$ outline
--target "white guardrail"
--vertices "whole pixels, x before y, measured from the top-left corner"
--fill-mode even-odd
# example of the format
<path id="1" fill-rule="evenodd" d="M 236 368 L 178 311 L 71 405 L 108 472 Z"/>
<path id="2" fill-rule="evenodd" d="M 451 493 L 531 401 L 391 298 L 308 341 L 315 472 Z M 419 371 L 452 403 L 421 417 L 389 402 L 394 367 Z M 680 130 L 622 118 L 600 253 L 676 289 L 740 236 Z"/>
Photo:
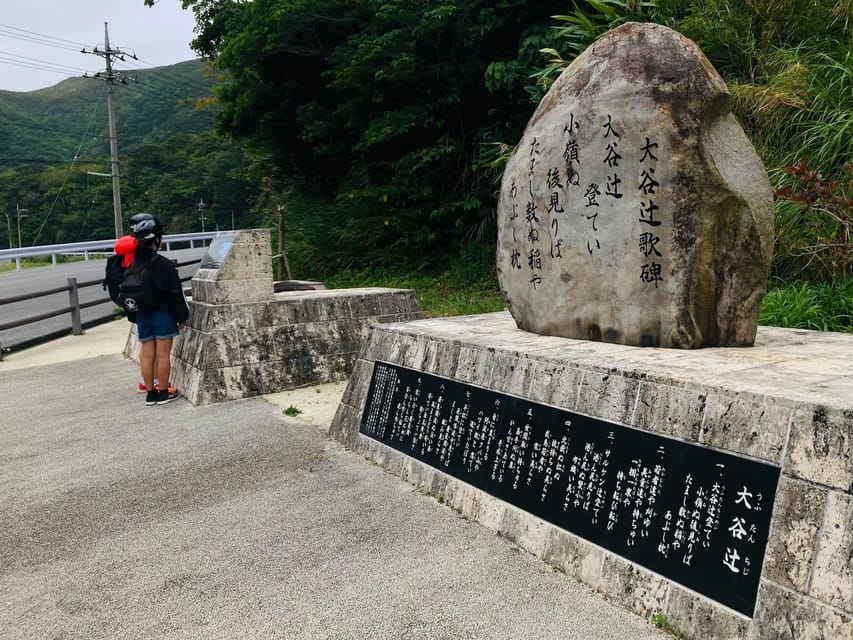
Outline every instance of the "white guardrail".
<path id="1" fill-rule="evenodd" d="M 83 255 L 84 260 L 89 260 L 89 253 L 112 253 L 116 239 L 105 240 L 15 248 L 0 250 L 0 263 L 6 260 L 16 259 L 17 268 L 21 269 L 20 260 L 24 258 L 50 255 L 54 265 L 58 255 Z M 166 250 L 171 250 L 171 245 L 188 243 L 189 248 L 194 248 L 195 242 L 201 242 L 209 240 L 225 232 L 205 232 L 163 235 L 163 244 Z M 234 233 L 230 231 L 226 233 Z"/>

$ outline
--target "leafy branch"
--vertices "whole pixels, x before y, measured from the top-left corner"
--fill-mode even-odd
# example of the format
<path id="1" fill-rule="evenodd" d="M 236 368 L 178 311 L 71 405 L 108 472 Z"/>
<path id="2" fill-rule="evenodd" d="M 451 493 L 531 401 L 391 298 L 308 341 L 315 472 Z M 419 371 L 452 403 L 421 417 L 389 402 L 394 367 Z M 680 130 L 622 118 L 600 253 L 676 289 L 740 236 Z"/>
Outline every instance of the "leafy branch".
<path id="1" fill-rule="evenodd" d="M 847 177 L 826 176 L 820 170 L 809 167 L 809 157 L 804 157 L 796 164 L 783 169 L 792 182 L 777 189 L 775 196 L 794 207 L 781 207 L 780 212 L 777 237 L 778 248 L 783 254 L 798 259 L 799 272 L 792 275 L 808 275 L 819 280 L 840 281 L 850 277 L 853 258 L 853 175 L 853 164 L 848 163 L 842 168 Z"/>

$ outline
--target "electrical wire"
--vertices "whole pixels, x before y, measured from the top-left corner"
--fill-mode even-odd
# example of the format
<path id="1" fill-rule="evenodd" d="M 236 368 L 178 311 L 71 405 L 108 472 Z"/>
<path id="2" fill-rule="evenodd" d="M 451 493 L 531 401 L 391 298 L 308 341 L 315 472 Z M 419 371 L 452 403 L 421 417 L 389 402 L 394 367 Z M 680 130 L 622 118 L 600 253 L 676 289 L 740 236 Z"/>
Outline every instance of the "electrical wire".
<path id="1" fill-rule="evenodd" d="M 39 33 L 4 24 L 0 24 L 0 35 L 16 39 L 68 50 L 72 50 L 79 51 L 85 44 Z"/>
<path id="2" fill-rule="evenodd" d="M 87 48 L 85 44 L 27 30 L 0 23 L 0 37 L 6 37 L 41 45 L 72 51 L 81 52 Z M 0 52 L 0 63 L 27 69 L 39 70 L 68 75 L 68 73 L 79 74 L 88 73 L 88 69 L 70 66 L 4 52 Z M 166 78 L 174 87 L 184 88 L 186 84 L 191 84 L 209 93 L 212 87 L 202 82 L 188 78 L 181 77 L 167 72 L 163 72 L 159 75 Z M 133 50 L 129 48 L 123 48 L 126 57 L 122 56 L 116 56 L 116 62 L 121 61 L 132 65 L 131 60 L 139 60 L 134 53 L 126 53 Z M 148 64 L 148 68 L 167 67 L 172 65 L 157 65 L 149 61 L 141 60 L 141 64 Z M 147 70 L 140 65 L 133 70 Z M 120 71 L 117 64 L 116 69 Z"/>
<path id="3" fill-rule="evenodd" d="M 78 230 L 76 242 L 80 242 L 84 232 L 85 231 L 89 221 L 89 216 L 96 203 L 96 199 L 92 199 L 89 207 L 84 215 L 83 221 Z"/>
<path id="4" fill-rule="evenodd" d="M 67 76 L 71 73 L 78 75 L 85 73 L 87 69 L 57 64 L 47 61 L 27 57 L 0 51 L 0 63 L 2 63 L 23 68 L 53 72 Z"/>
<path id="5" fill-rule="evenodd" d="M 56 48 L 67 51 L 80 51 L 83 44 L 19 28 L 4 24 L 0 24 L 0 36 L 34 44 Z M 28 57 L 6 52 L 1 52 L 0 63 L 27 69 L 31 69 L 62 74 L 76 73 L 86 70 L 67 65 Z"/>
<path id="6" fill-rule="evenodd" d="M 106 84 L 104 84 L 101 92 L 93 107 L 88 124 L 70 166 L 69 166 L 62 184 L 59 189 L 54 200 L 43 221 L 37 231 L 32 244 L 36 245 L 40 237 L 42 231 L 47 223 L 66 184 L 75 165 L 78 161 L 80 152 L 85 141 L 87 140 L 89 132 L 97 110 L 106 93 Z"/>
<path id="7" fill-rule="evenodd" d="M 149 61 L 143 59 L 137 58 L 134 62 L 124 61 L 128 64 L 139 64 L 141 66 L 133 70 L 147 70 L 159 67 L 163 67 L 161 72 L 157 75 L 166 79 L 166 83 L 175 86 L 182 87 L 188 83 L 206 91 L 210 91 L 212 83 L 208 84 L 191 78 L 187 78 L 180 76 L 169 68 L 175 65 L 164 66 L 155 64 Z M 148 65 L 148 67 L 141 67 L 142 65 Z"/>

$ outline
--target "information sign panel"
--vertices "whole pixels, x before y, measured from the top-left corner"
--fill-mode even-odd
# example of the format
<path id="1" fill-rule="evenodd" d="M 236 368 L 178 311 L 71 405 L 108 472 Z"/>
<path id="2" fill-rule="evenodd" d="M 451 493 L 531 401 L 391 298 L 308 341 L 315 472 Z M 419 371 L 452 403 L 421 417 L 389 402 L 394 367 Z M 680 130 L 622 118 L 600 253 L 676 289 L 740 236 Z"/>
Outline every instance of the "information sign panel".
<path id="1" fill-rule="evenodd" d="M 779 474 L 779 467 L 687 442 L 560 409 L 388 363 L 376 362 L 359 432 L 400 451 L 746 615 L 753 613 Z"/>

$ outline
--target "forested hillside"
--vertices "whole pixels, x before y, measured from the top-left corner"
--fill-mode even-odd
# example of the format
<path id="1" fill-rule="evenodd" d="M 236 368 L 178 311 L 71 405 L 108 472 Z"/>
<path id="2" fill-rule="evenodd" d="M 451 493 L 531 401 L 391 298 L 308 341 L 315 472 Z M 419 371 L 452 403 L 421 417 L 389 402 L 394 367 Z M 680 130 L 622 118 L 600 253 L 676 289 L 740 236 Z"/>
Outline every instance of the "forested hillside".
<path id="1" fill-rule="evenodd" d="M 106 84 L 101 79 L 76 77 L 67 79 L 49 88 L 24 93 L 0 91 L 0 111 L 5 115 L 0 131 L 0 171 L 26 162 L 60 166 L 77 156 L 82 160 L 109 163 L 109 143 Z M 203 133 L 212 129 L 214 114 L 212 110 L 200 111 L 195 109 L 197 99 L 210 95 L 214 83 L 201 59 L 164 67 L 140 70 L 125 75 L 126 83 L 117 83 L 115 91 L 115 105 L 120 151 L 130 151 L 142 144 L 160 143 L 175 133 Z"/>
<path id="2" fill-rule="evenodd" d="M 211 99 L 215 81 L 206 63 L 199 60 L 139 71 L 127 75 L 127 83 L 116 84 L 114 96 L 124 218 L 138 211 L 149 211 L 163 218 L 170 233 L 201 230 L 203 211 L 207 230 L 254 224 L 250 206 L 257 181 L 246 178 L 247 167 L 241 145 L 218 138 L 213 131 L 216 108 Z M 17 246 L 18 209 L 25 211 L 20 218 L 22 245 L 44 244 L 108 238 L 115 235 L 111 178 L 92 174 L 111 173 L 106 84 L 95 78 L 72 78 L 46 89 L 24 93 L 0 92 L 0 111 L 5 115 L 0 131 L 0 202 L 7 219 L 0 227 L 0 247 Z"/>

